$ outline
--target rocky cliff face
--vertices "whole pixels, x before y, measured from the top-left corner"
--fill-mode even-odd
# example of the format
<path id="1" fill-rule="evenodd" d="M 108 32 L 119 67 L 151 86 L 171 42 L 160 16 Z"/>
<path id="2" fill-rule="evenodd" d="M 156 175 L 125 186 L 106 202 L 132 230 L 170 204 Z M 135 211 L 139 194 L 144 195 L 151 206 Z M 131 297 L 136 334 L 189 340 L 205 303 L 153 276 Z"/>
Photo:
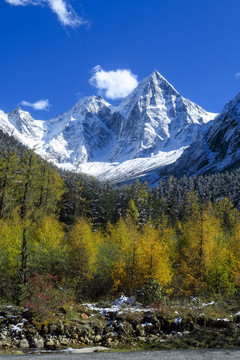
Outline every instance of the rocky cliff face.
<path id="1" fill-rule="evenodd" d="M 160 176 L 172 174 L 179 177 L 185 174 L 189 176 L 210 173 L 216 173 L 221 171 L 234 169 L 240 166 L 240 92 L 236 97 L 225 105 L 220 115 L 215 120 L 204 137 L 195 142 L 185 150 L 183 154 L 176 162 L 170 166 L 160 170 L 159 175 Z"/>
<path id="2" fill-rule="evenodd" d="M 121 102 L 119 106 L 112 110 L 113 116 L 112 123 L 116 115 L 121 118 L 120 126 L 117 133 L 117 140 L 111 155 L 111 158 L 118 161 L 140 157 L 155 155 L 160 151 L 168 151 L 175 150 L 192 143 L 198 136 L 201 131 L 202 125 L 213 119 L 214 115 L 207 112 L 197 105 L 181 96 L 168 81 L 161 76 L 157 71 L 140 83 L 136 89 Z"/>

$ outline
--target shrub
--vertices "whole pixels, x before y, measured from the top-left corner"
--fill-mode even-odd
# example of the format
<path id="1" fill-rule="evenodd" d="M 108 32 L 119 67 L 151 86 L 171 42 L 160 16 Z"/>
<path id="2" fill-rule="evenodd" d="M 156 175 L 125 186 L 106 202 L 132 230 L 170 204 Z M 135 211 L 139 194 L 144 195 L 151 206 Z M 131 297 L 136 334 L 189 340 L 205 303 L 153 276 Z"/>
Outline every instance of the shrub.
<path id="1" fill-rule="evenodd" d="M 24 295 L 25 299 L 22 303 L 22 305 L 32 311 L 37 318 L 41 319 L 51 314 L 58 308 L 63 305 L 64 301 L 64 297 L 61 291 L 53 286 L 57 282 L 57 277 L 49 274 L 40 274 L 36 272 L 28 279 Z"/>
<path id="2" fill-rule="evenodd" d="M 144 305 L 148 305 L 157 303 L 162 302 L 165 298 L 167 294 L 166 290 L 163 288 L 162 284 L 155 279 L 156 278 L 149 277 L 149 278 L 148 282 L 143 285 L 143 286 L 137 293 L 138 300 L 144 304 Z"/>

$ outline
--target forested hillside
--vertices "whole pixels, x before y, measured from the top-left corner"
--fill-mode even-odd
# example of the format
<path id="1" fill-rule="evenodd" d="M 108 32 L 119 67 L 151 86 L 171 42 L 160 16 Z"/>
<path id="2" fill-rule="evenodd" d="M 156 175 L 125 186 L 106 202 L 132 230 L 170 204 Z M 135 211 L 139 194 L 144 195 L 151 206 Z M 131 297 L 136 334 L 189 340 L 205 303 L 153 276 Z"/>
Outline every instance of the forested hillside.
<path id="1" fill-rule="evenodd" d="M 162 293 L 170 297 L 180 297 L 199 296 L 206 297 L 221 296 L 226 298 L 238 293 L 240 284 L 240 234 L 239 189 L 240 171 L 214 175 L 179 179 L 171 178 L 154 189 L 136 182 L 131 185 L 118 188 L 83 175 L 70 173 L 59 173 L 55 168 L 32 152 L 22 147 L 10 146 L 11 138 L 6 136 L 2 141 L 0 164 L 0 294 L 2 302 L 12 302 L 24 304 L 35 304 L 37 291 L 41 291 L 39 283 L 52 290 L 51 301 L 56 296 L 76 302 L 89 298 L 96 299 L 108 296 L 114 296 L 122 292 L 134 295 L 149 284 L 157 284 Z M 42 296 L 49 296 L 43 290 Z"/>

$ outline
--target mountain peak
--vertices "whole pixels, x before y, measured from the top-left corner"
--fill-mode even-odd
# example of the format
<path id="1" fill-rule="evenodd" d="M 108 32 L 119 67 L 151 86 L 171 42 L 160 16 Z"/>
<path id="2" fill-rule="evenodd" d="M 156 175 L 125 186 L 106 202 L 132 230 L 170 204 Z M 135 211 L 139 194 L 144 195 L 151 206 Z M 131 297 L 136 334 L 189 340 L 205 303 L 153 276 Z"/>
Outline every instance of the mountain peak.
<path id="1" fill-rule="evenodd" d="M 167 81 L 160 73 L 159 71 L 155 69 L 151 75 L 149 76 L 153 78 L 155 78 L 153 77 L 160 79 L 165 80 L 163 81 Z"/>
<path id="2" fill-rule="evenodd" d="M 164 89 L 168 89 L 167 88 L 171 89 L 174 93 L 179 94 L 179 92 L 173 87 L 171 83 L 169 83 L 167 79 L 163 76 L 155 69 L 151 75 L 147 78 L 146 79 L 147 82 L 151 82 L 155 85 L 154 86 Z"/>
<path id="3" fill-rule="evenodd" d="M 91 95 L 93 96 L 88 96 L 79 100 L 70 110 L 63 114 L 61 114 L 61 118 L 65 121 L 66 119 L 64 120 L 65 114 L 70 115 L 75 117 L 76 116 L 84 116 L 88 113 L 91 113 L 96 114 L 101 110 L 104 108 L 109 107 L 110 105 L 102 96 L 98 95 L 99 96 Z M 55 120 L 59 118 L 59 115 L 54 118 Z"/>
<path id="4" fill-rule="evenodd" d="M 110 105 L 102 96 L 98 95 L 99 96 L 92 95 L 79 100 L 75 106 L 77 105 L 84 106 L 88 107 L 89 106 L 94 105 L 101 106 L 99 107 L 106 105 L 104 106 L 108 106 Z"/>
<path id="5" fill-rule="evenodd" d="M 19 106 L 13 110 L 10 112 L 9 111 L 9 115 L 14 114 L 18 114 L 19 115 L 22 110 Z"/>
<path id="6" fill-rule="evenodd" d="M 78 164 L 81 171 L 104 178 L 123 178 L 127 174 L 132 177 L 134 173 L 140 174 L 151 168 L 161 166 L 174 161 L 181 155 L 183 150 L 195 141 L 203 130 L 202 125 L 212 119 L 214 115 L 208 113 L 198 106 L 180 95 L 174 88 L 158 71 L 154 70 L 152 74 L 140 82 L 136 88 L 116 106 L 112 106 L 100 95 L 89 96 L 79 100 L 71 109 L 47 121 L 33 119 L 30 114 L 19 108 L 5 115 L 0 113 L 0 128 L 9 133 L 15 130 L 14 135 L 22 142 L 31 147 L 38 145 L 38 153 L 45 157 L 50 157 L 57 166 L 72 169 Z M 83 164 L 81 169 L 79 164 Z"/>
<path id="7" fill-rule="evenodd" d="M 17 106 L 19 107 L 16 108 L 12 111 L 7 114 L 11 117 L 16 117 L 16 116 L 20 118 L 24 118 L 33 119 L 30 113 L 27 111 L 22 110 L 21 107 Z"/>
<path id="8" fill-rule="evenodd" d="M 178 96 L 180 95 L 174 87 L 155 69 L 151 75 L 141 81 L 135 89 L 121 101 L 119 105 L 112 107 L 112 112 L 119 112 L 125 118 L 132 110 L 135 104 L 140 102 L 142 103 L 144 98 L 147 102 L 151 97 L 155 103 L 156 98 L 160 98 L 162 99 L 167 96 L 172 96 L 170 95 Z"/>

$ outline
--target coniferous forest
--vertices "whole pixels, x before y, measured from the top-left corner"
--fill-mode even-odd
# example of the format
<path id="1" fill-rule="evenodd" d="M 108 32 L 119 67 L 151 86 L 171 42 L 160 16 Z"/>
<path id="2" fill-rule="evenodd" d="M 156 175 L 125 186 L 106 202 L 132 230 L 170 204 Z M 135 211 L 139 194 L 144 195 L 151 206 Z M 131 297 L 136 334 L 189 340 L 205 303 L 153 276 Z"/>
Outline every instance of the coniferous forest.
<path id="1" fill-rule="evenodd" d="M 108 183 L 100 183 L 96 179 L 80 174 L 60 172 L 33 152 L 22 147 L 16 147 L 11 138 L 7 136 L 1 145 L 0 172 L 0 301 L 24 304 L 33 299 L 41 284 L 46 287 L 53 280 L 57 296 L 77 303 L 87 299 L 95 300 L 120 294 L 135 295 L 151 282 L 157 283 L 166 297 L 173 298 L 188 298 L 192 296 L 207 298 L 220 297 L 226 299 L 238 294 L 240 289 L 240 206 L 239 195 L 240 169 L 229 173 L 177 179 L 172 177 L 152 189 L 136 180 L 133 184 L 115 187 Z"/>

